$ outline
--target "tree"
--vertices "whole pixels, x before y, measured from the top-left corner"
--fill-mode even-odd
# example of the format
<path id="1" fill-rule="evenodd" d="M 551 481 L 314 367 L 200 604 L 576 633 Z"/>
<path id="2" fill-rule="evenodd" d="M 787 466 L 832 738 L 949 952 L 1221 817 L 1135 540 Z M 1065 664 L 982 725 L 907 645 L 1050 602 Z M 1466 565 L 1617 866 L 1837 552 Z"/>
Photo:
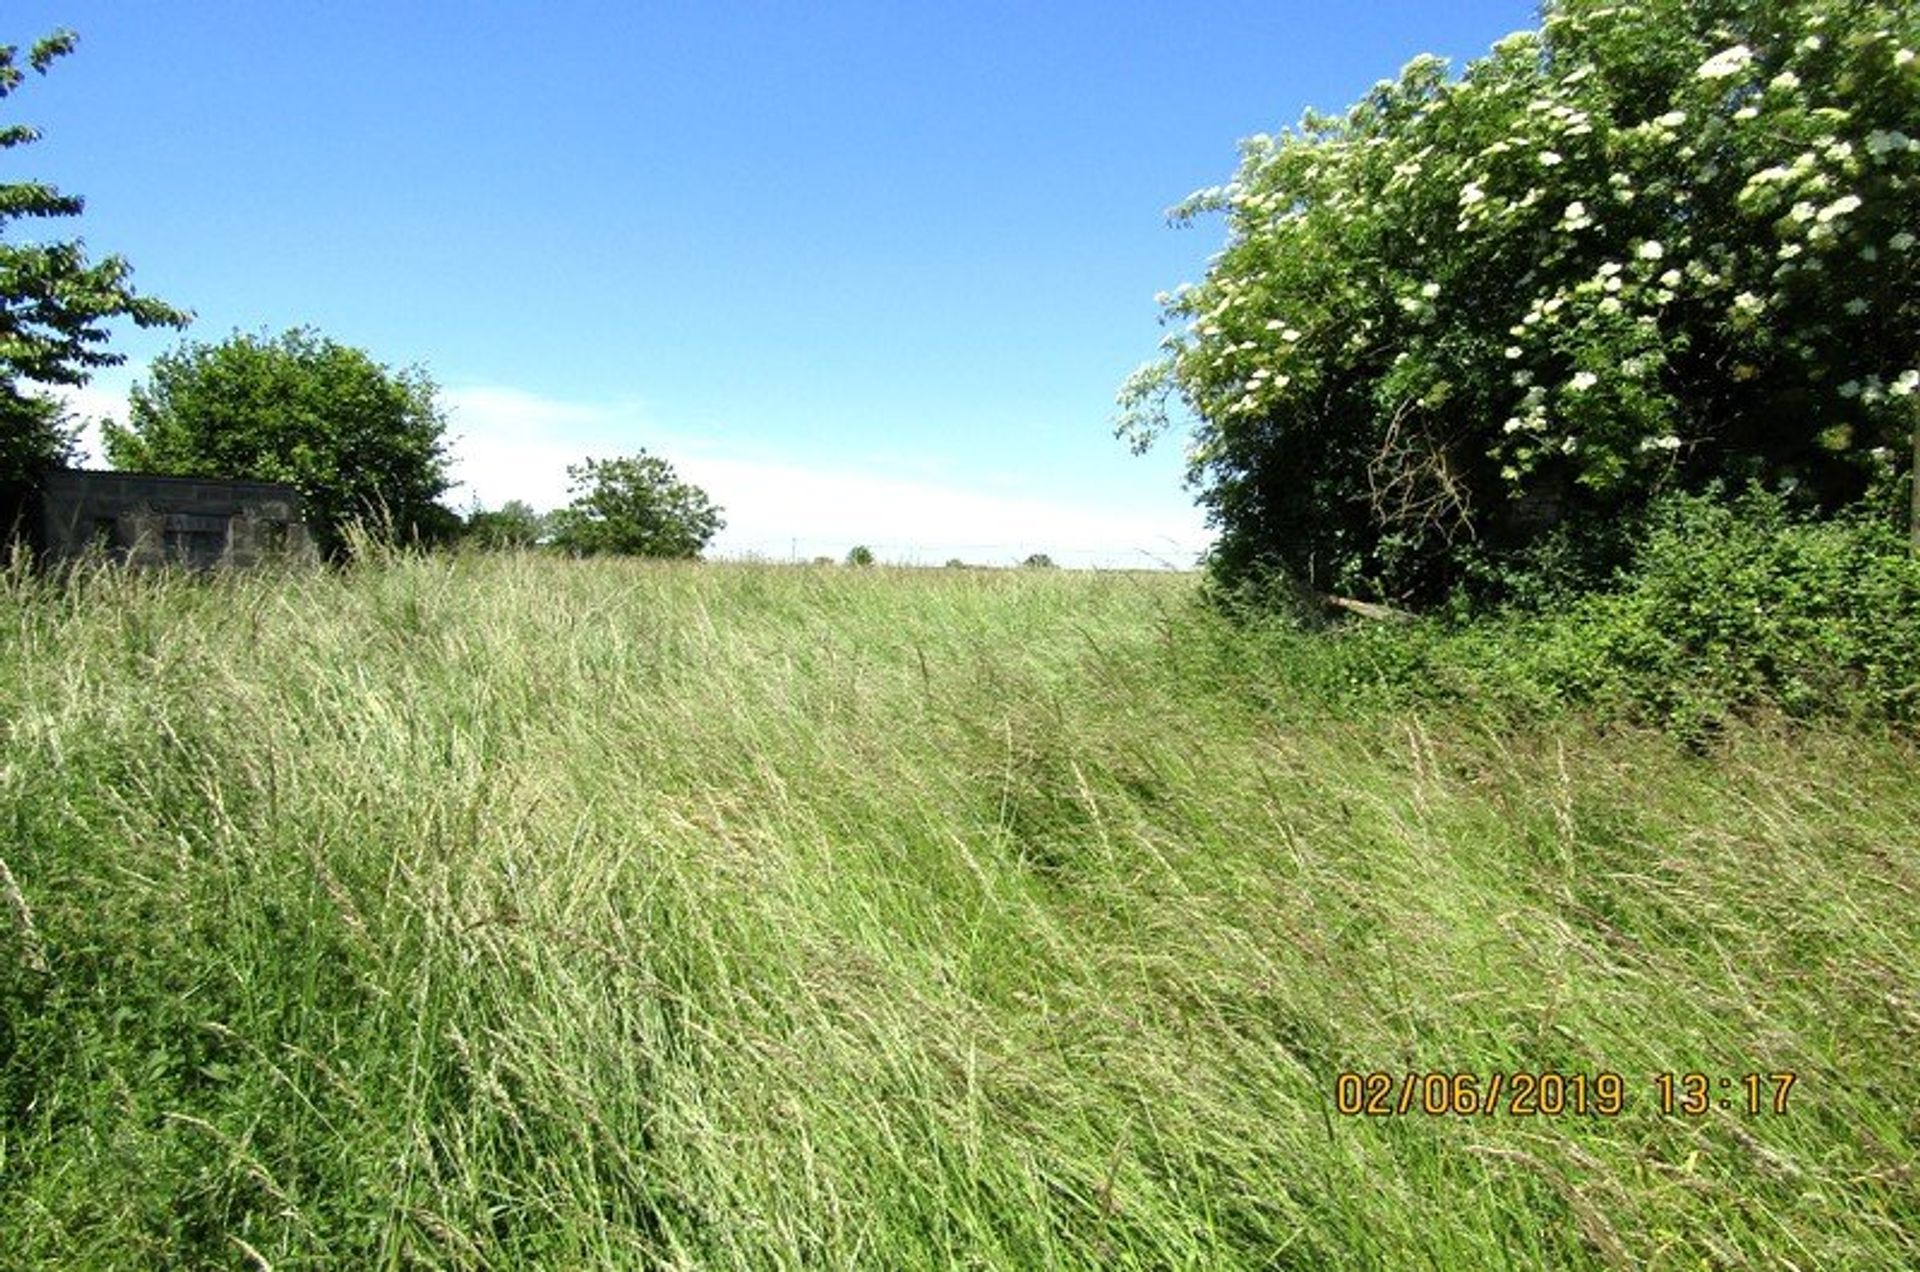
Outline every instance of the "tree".
<path id="1" fill-rule="evenodd" d="M 510 499 L 498 509 L 491 511 L 476 507 L 467 518 L 463 534 L 468 541 L 484 549 L 520 549 L 534 546 L 546 531 L 546 520 L 524 501 Z"/>
<path id="2" fill-rule="evenodd" d="M 845 564 L 853 567 L 869 567 L 875 563 L 875 557 L 871 549 L 865 545 L 856 545 L 847 552 L 845 559 Z"/>
<path id="3" fill-rule="evenodd" d="M 191 315 L 155 299 L 137 295 L 128 283 L 132 268 L 117 254 L 90 263 L 79 240 L 0 243 L 0 488 L 32 482 L 41 472 L 71 459 L 77 435 L 60 403 L 35 386 L 81 386 L 97 368 L 120 364 L 125 357 L 105 350 L 105 320 L 126 316 L 142 327 L 187 325 Z M 0 184 L 0 239 L 7 234 L 8 223 L 20 218 L 47 220 L 80 215 L 85 201 L 43 183 L 23 181 Z M 78 37 L 63 29 L 36 42 L 26 57 L 26 65 L 43 76 L 54 61 L 74 50 Z M 0 99 L 10 96 L 25 80 L 17 45 L 0 46 Z M 41 139 L 39 130 L 27 124 L 0 124 L 0 149 L 12 149 Z"/>
<path id="4" fill-rule="evenodd" d="M 722 512 L 698 486 L 680 481 L 669 462 L 642 450 L 629 457 L 601 461 L 590 458 L 568 470 L 574 502 L 550 516 L 554 544 L 577 555 L 620 554 L 672 558 L 695 558 L 724 526 Z"/>
<path id="5" fill-rule="evenodd" d="M 1905 466 L 1920 399 L 1920 61 L 1920 8 L 1893 0 L 1563 0 L 1546 5 L 1540 30 L 1507 37 L 1453 80 L 1441 59 L 1422 56 L 1336 119 L 1309 113 L 1295 131 L 1247 140 L 1236 178 L 1177 207 L 1178 220 L 1224 212 L 1229 241 L 1202 283 L 1161 296 L 1165 318 L 1182 326 L 1122 391 L 1120 432 L 1142 447 L 1167 428 L 1173 398 L 1193 411 L 1189 475 L 1220 534 L 1212 566 L 1226 581 L 1248 581 L 1275 566 L 1318 589 L 1422 602 L 1554 545 L 1593 572 L 1619 559 L 1619 528 L 1660 490 L 1759 480 L 1813 509 L 1832 510 L 1893 483 Z"/>
<path id="6" fill-rule="evenodd" d="M 1047 553 L 1033 553 L 1023 560 L 1021 564 L 1023 568 L 1055 568 L 1055 563 Z"/>
<path id="7" fill-rule="evenodd" d="M 443 538 L 458 520 L 435 500 L 448 489 L 445 425 L 434 382 L 418 367 L 393 372 L 362 350 L 337 343 L 308 328 L 295 328 L 273 339 L 236 333 L 220 344 L 188 344 L 155 358 L 148 381 L 134 385 L 127 427 L 109 421 L 103 430 L 108 459 L 118 468 L 166 474 L 283 481 L 301 490 L 317 541 L 331 557 L 343 553 L 345 526 L 354 519 L 405 538 Z"/>

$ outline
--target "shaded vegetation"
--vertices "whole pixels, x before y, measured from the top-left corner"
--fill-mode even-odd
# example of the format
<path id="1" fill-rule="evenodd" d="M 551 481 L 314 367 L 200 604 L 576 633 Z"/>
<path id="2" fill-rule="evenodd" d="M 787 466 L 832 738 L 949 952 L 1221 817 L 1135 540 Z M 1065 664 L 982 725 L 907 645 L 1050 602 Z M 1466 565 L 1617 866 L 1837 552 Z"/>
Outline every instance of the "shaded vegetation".
<path id="1" fill-rule="evenodd" d="M 1634 523 L 1645 540 L 1609 587 L 1577 592 L 1542 588 L 1550 572 L 1531 575 L 1532 603 L 1489 612 L 1457 605 L 1410 628 L 1354 623 L 1332 633 L 1321 630 L 1310 602 L 1275 579 L 1266 586 L 1213 593 L 1223 610 L 1247 628 L 1246 647 L 1261 650 L 1272 674 L 1317 696 L 1402 705 L 1420 702 L 1520 721 L 1569 708 L 1666 731 L 1691 743 L 1710 737 L 1735 715 L 1845 721 L 1869 727 L 1912 729 L 1920 720 L 1920 559 L 1883 518 L 1863 509 L 1827 520 L 1794 513 L 1783 499 L 1755 488 L 1730 501 L 1711 496 L 1672 496 Z"/>

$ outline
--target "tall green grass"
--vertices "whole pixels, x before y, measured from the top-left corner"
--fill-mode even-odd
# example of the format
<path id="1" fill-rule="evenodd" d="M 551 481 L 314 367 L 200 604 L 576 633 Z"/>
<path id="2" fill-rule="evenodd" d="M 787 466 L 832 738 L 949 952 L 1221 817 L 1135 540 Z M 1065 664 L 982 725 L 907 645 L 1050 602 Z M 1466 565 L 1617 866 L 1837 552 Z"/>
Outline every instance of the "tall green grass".
<path id="1" fill-rule="evenodd" d="M 378 561 L 349 572 L 186 578 L 99 571 L 58 582 L 9 575 L 0 604 L 0 846 L 16 895 L 0 907 L 0 1265 L 27 1267 L 1899 1268 L 1920 1265 L 1917 756 L 1897 735 L 1733 723 L 1704 757 L 1660 735 L 1562 713 L 1523 725 L 1441 706 L 1359 705 L 1205 614 L 1183 576 L 564 562 L 512 556 Z M 1341 1116 L 1333 1104 L 1338 1073 L 1618 1071 L 1628 1092 L 1621 1116 Z M 1797 1072 L 1786 1113 L 1660 1114 L 1652 1074 Z"/>

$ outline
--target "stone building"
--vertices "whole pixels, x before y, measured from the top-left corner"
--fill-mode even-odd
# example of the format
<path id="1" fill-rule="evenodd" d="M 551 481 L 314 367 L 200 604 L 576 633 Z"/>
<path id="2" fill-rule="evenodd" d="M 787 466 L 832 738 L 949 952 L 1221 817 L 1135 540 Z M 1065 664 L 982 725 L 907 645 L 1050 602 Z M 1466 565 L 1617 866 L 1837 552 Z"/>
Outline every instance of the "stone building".
<path id="1" fill-rule="evenodd" d="M 203 569 L 224 565 L 245 566 L 277 559 L 312 559 L 316 556 L 298 490 L 280 483 L 69 469 L 58 469 L 45 474 L 24 504 L 26 538 L 37 554 L 49 562 L 71 561 L 97 548 L 119 561 L 136 565 L 176 564 Z"/>

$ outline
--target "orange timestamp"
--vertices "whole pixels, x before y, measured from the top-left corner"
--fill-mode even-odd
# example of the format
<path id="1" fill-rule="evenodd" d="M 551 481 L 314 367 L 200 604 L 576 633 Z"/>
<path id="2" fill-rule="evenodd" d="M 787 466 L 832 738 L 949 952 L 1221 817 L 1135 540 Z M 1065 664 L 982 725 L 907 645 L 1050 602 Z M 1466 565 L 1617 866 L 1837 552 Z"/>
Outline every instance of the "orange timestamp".
<path id="1" fill-rule="evenodd" d="M 1553 1117 L 1569 1115 L 1621 1116 L 1631 1104 L 1629 1082 L 1616 1072 L 1424 1072 L 1339 1072 L 1335 1084 L 1335 1109 L 1341 1115 L 1362 1116 L 1476 1116 Z M 1712 1111 L 1784 1114 L 1797 1075 L 1789 1071 L 1720 1077 L 1699 1073 L 1664 1073 L 1653 1075 L 1650 1084 L 1656 1107 L 1662 1115 L 1702 1116 Z"/>

